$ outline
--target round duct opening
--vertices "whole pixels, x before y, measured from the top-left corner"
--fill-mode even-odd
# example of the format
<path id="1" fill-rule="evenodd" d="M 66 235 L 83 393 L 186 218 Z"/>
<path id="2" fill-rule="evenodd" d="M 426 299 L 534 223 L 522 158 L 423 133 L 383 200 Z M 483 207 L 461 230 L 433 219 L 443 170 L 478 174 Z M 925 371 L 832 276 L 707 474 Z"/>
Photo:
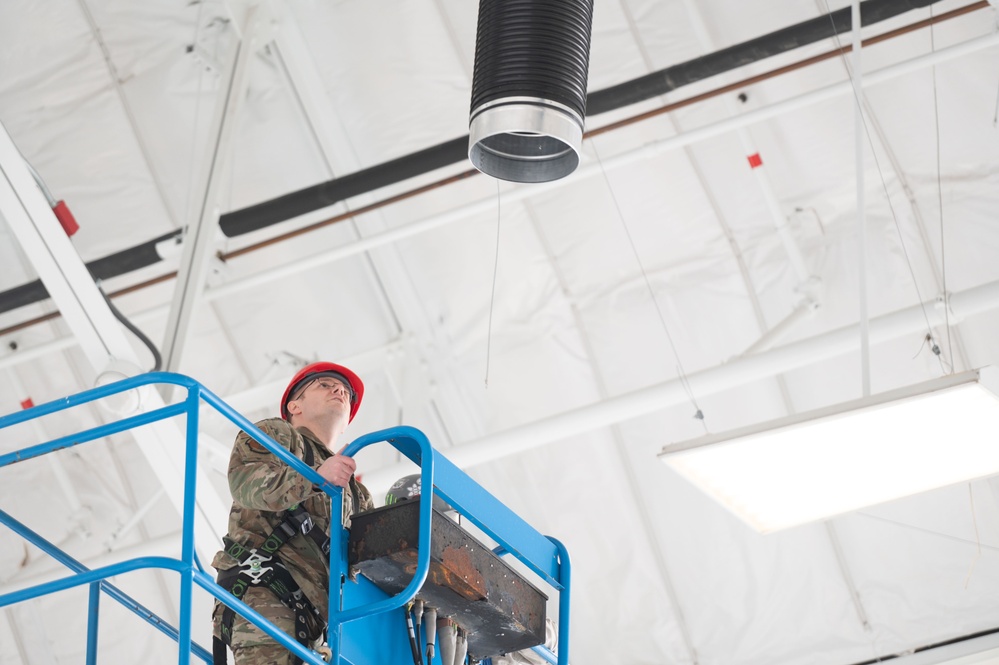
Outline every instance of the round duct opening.
<path id="1" fill-rule="evenodd" d="M 500 179 L 528 183 L 545 182 L 561 178 L 573 172 L 579 163 L 579 151 L 583 135 L 582 119 L 578 119 L 567 109 L 554 106 L 550 100 L 526 99 L 506 100 L 498 105 L 480 110 L 470 123 L 470 143 L 469 158 L 477 169 Z"/>
<path id="2" fill-rule="evenodd" d="M 469 130 L 469 159 L 480 171 L 498 178 L 518 182 L 545 182 L 561 178 L 573 172 L 578 165 L 585 113 L 586 88 L 592 16 L 592 0 L 480 0 Z"/>

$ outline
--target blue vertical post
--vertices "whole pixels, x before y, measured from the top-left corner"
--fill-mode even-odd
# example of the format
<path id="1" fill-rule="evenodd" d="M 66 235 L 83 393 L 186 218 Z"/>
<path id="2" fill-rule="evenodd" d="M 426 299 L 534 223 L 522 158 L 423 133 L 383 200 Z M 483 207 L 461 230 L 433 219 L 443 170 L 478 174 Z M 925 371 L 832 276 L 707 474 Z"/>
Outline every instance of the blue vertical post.
<path id="1" fill-rule="evenodd" d="M 331 665 L 340 665 L 341 661 L 340 655 L 342 632 L 342 625 L 338 617 L 343 608 L 343 581 L 347 566 L 346 547 L 343 535 L 342 515 L 343 511 L 343 489 L 337 487 L 330 499 L 331 503 L 329 531 L 330 539 L 329 580 L 327 637 L 327 645 L 332 652 Z"/>
<path id="2" fill-rule="evenodd" d="M 570 630 L 569 622 L 570 612 L 571 564 L 567 549 L 560 541 L 548 535 L 548 539 L 557 547 L 559 562 L 559 582 L 562 587 L 559 591 L 559 610 L 558 661 L 559 665 L 568 665 L 568 657 Z"/>
<path id="3" fill-rule="evenodd" d="M 97 653 L 99 616 L 100 582 L 94 582 L 90 584 L 88 620 L 87 665 L 96 665 L 97 661 Z"/>
<path id="4" fill-rule="evenodd" d="M 194 519 L 196 512 L 196 485 L 198 422 L 200 391 L 200 383 L 188 387 L 186 406 L 185 485 L 183 519 L 181 560 L 183 565 L 181 572 L 179 637 L 178 641 L 179 653 L 178 665 L 189 665 L 191 649 L 192 594 L 193 590 L 194 550 Z"/>

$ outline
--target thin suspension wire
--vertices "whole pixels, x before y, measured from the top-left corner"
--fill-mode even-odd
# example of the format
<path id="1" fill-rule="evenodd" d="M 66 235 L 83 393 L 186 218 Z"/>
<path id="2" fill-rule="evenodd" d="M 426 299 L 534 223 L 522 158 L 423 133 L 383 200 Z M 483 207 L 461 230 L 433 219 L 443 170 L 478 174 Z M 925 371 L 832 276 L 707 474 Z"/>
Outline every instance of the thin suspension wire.
<path id="1" fill-rule="evenodd" d="M 656 297 L 647 272 L 625 219 L 614 189 L 611 184 L 595 142 L 591 140 L 590 144 L 596 157 L 616 211 L 618 219 L 624 231 L 641 272 L 650 297 L 654 305 L 663 329 L 675 359 L 677 372 L 682 386 L 695 410 L 694 418 L 699 420 L 707 433 L 704 416 L 691 389 L 681 360 L 662 310 Z"/>
<path id="2" fill-rule="evenodd" d="M 937 67 L 933 64 L 932 73 L 936 151 L 937 187 L 940 234 L 940 242 L 942 283 L 944 318 L 948 349 L 948 356 L 951 360 L 950 369 L 953 373 L 953 353 L 952 338 L 949 320 L 949 293 L 947 287 L 947 278 L 944 221 L 944 208 L 942 190 L 940 123 L 937 86 Z M 935 52 L 935 29 L 932 22 L 929 29 L 931 52 Z M 930 5 L 930 18 L 933 19 L 933 6 Z"/>
<path id="3" fill-rule="evenodd" d="M 997 86 L 997 90 L 995 110 L 994 114 L 993 123 L 994 128 L 999 126 L 999 86 Z"/>
<path id="4" fill-rule="evenodd" d="M 204 73 L 207 67 L 207 63 L 199 63 L 198 52 L 199 42 L 202 30 L 202 16 L 205 2 L 199 2 L 195 22 L 195 27 L 191 52 L 199 69 L 195 106 L 194 120 L 189 153 L 190 158 L 189 179 L 182 215 L 181 230 L 186 236 L 188 221 L 191 217 L 191 200 L 198 172 L 195 161 L 201 114 L 202 97 Z M 217 37 L 215 47 L 216 53 L 218 49 Z"/>
<path id="5" fill-rule="evenodd" d="M 866 116 L 861 108 L 860 115 L 865 132 L 877 169 L 898 236 L 899 241 L 926 326 L 927 332 L 932 339 L 933 333 L 926 306 L 920 291 L 916 277 L 900 226 L 898 216 L 891 198 L 883 168 L 877 154 Z M 848 72 L 855 103 L 860 105 L 860 97 L 856 87 L 856 79 L 847 60 L 835 22 L 830 16 L 835 41 L 844 65 Z M 937 357 L 943 372 L 948 373 L 938 345 L 934 342 L 931 347 L 933 352 Z M 827 0 L 823 0 L 827 14 L 832 14 Z"/>
<path id="6" fill-rule="evenodd" d="M 501 199 L 500 194 L 500 180 L 496 178 L 497 190 L 497 210 L 496 233 L 495 254 L 488 322 L 487 337 L 486 363 L 484 385 L 488 388 L 489 373 L 491 352 L 491 339 L 493 315 L 497 281 L 500 244 Z"/>
<path id="7" fill-rule="evenodd" d="M 978 561 L 981 556 L 981 542 L 974 503 L 973 488 L 971 481 L 968 484 L 970 507 L 973 525 L 975 533 L 977 548 L 976 554 L 973 558 L 963 588 L 967 589 L 973 572 Z"/>

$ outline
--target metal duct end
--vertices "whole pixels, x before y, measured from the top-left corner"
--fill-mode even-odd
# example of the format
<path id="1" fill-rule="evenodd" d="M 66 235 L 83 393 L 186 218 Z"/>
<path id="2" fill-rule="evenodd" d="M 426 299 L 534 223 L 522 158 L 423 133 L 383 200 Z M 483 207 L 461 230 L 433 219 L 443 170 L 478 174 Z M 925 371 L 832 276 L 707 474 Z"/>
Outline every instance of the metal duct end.
<path id="1" fill-rule="evenodd" d="M 503 180 L 526 183 L 541 183 L 559 179 L 572 173 L 578 165 L 583 132 L 583 120 L 568 107 L 549 100 L 527 97 L 503 98 L 473 110 L 470 122 L 469 159 L 476 168 L 484 173 Z"/>
<path id="2" fill-rule="evenodd" d="M 498 178 L 516 182 L 535 183 L 552 181 L 571 174 L 578 165 L 585 113 L 593 0 L 480 0 L 471 98 L 469 159 L 480 171 Z"/>

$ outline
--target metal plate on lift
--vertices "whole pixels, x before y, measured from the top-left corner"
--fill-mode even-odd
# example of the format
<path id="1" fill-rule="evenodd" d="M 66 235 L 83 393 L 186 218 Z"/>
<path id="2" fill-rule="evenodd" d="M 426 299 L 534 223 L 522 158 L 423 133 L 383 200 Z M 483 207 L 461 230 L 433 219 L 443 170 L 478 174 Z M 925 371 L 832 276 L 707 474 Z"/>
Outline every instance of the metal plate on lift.
<path id="1" fill-rule="evenodd" d="M 434 509 L 431 527 L 431 563 L 427 579 L 417 596 L 429 606 L 438 608 L 438 616 L 448 616 L 468 632 L 468 649 L 470 657 L 477 659 L 527 648 L 544 643 L 547 596 L 451 519 Z M 349 564 L 387 593 L 396 594 L 403 590 L 413 577 L 417 564 L 419 532 L 419 499 L 402 502 L 353 516 L 348 546 Z"/>

